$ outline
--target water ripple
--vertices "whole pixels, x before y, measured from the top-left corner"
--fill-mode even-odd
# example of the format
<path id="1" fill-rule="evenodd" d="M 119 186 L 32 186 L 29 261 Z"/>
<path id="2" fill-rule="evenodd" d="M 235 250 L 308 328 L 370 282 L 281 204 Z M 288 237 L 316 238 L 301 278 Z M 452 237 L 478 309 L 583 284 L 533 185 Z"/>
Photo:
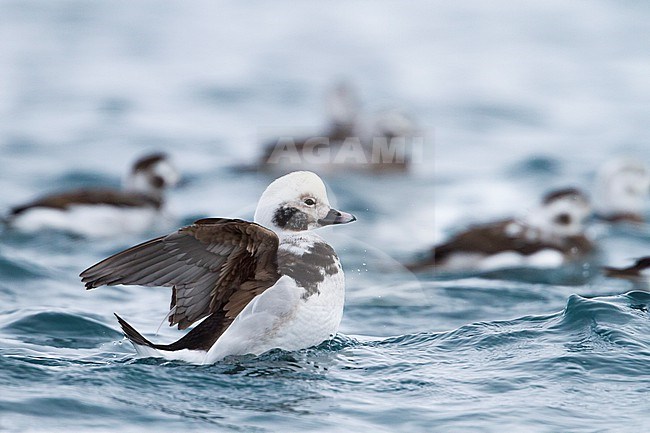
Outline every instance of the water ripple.
<path id="1" fill-rule="evenodd" d="M 110 339 L 120 339 L 121 334 L 106 326 L 94 320 L 70 313 L 45 311 L 28 314 L 1 327 L 3 332 L 11 334 L 22 341 L 29 344 L 65 348 L 78 348 L 82 349 L 96 347 Z"/>

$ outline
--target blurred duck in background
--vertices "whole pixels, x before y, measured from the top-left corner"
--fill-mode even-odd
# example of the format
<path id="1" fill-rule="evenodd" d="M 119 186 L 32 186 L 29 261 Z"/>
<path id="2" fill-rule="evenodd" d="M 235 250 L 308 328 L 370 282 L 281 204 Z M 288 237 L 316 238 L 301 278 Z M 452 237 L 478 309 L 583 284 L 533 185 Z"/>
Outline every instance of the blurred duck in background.
<path id="1" fill-rule="evenodd" d="M 627 267 L 603 267 L 604 274 L 608 277 L 624 279 L 637 283 L 650 283 L 650 255 L 636 260 L 635 263 Z"/>
<path id="2" fill-rule="evenodd" d="M 356 90 L 349 82 L 341 81 L 336 84 L 327 94 L 325 98 L 326 110 L 328 120 L 324 136 L 333 141 L 343 141 L 348 137 L 357 135 L 359 132 L 360 110 L 361 104 Z"/>
<path id="3" fill-rule="evenodd" d="M 323 131 L 312 135 L 298 137 L 289 135 L 277 138 L 266 143 L 259 161 L 252 169 L 265 171 L 278 172 L 306 169 L 328 172 L 348 170 L 367 171 L 375 173 L 408 171 L 412 158 L 413 139 L 420 134 L 416 124 L 412 118 L 399 110 L 385 110 L 371 116 L 363 116 L 357 92 L 348 82 L 338 82 L 327 94 L 325 98 L 327 121 Z"/>
<path id="4" fill-rule="evenodd" d="M 639 258 L 631 265 L 626 267 L 603 267 L 603 272 L 606 277 L 621 279 L 631 282 L 634 290 L 650 291 L 650 256 Z"/>
<path id="5" fill-rule="evenodd" d="M 434 247 L 426 257 L 406 266 L 413 271 L 420 271 L 428 269 L 444 272 L 478 271 L 483 272 L 511 268 L 555 268 L 584 258 L 595 249 L 592 243 L 585 235 L 583 223 L 591 213 L 591 208 L 588 198 L 580 191 L 574 188 L 567 188 L 550 192 L 543 199 L 541 205 L 520 219 L 513 218 L 480 225 L 472 226 L 465 231 L 457 234 L 448 241 Z"/>
<path id="6" fill-rule="evenodd" d="M 628 158 L 619 158 L 611 161 L 602 166 L 597 175 L 596 194 L 596 217 L 611 223 L 627 222 L 632 223 L 645 223 L 644 215 L 650 193 L 650 169 L 642 162 Z"/>
<path id="7" fill-rule="evenodd" d="M 146 231 L 156 222 L 164 205 L 164 196 L 167 189 L 176 185 L 180 179 L 179 173 L 164 153 L 155 153 L 144 156 L 136 161 L 126 179 L 122 190 L 106 188 L 86 188 L 43 196 L 35 200 L 13 208 L 6 219 L 9 227 L 28 232 L 34 232 L 45 229 L 61 230 L 88 236 L 107 236 L 118 233 Z"/>

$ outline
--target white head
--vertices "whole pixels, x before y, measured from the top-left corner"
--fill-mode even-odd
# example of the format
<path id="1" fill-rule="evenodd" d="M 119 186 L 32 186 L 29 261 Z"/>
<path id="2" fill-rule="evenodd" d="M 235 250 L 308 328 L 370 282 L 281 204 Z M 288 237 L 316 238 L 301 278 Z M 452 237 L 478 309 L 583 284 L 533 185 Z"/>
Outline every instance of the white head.
<path id="1" fill-rule="evenodd" d="M 641 215 L 650 193 L 650 170 L 644 163 L 637 160 L 620 158 L 610 161 L 600 169 L 597 178 L 597 195 L 599 212 L 606 216 L 614 214 L 636 214 Z"/>
<path id="2" fill-rule="evenodd" d="M 348 82 L 342 81 L 336 84 L 333 88 L 329 90 L 326 96 L 326 109 L 328 118 L 331 125 L 336 128 L 353 128 L 356 123 L 360 108 L 359 100 L 354 88 Z"/>
<path id="3" fill-rule="evenodd" d="M 399 110 L 393 109 L 380 112 L 375 117 L 373 123 L 373 136 L 383 136 L 388 138 L 401 137 L 412 137 L 418 134 L 418 128 L 416 123 L 409 115 Z"/>
<path id="4" fill-rule="evenodd" d="M 588 198 L 579 190 L 572 188 L 567 188 L 554 191 L 547 194 L 543 199 L 541 206 L 535 211 L 529 215 L 527 222 L 548 235 L 563 237 L 581 235 L 584 229 L 583 225 L 586 218 L 590 216 L 592 210 Z"/>
<path id="5" fill-rule="evenodd" d="M 332 209 L 329 202 L 324 184 L 320 178 L 314 173 L 306 171 L 299 171 L 290 173 L 275 180 L 266 188 L 259 201 L 254 218 L 255 222 L 278 233 L 289 233 L 310 230 L 329 225 L 348 223 L 357 220 L 353 215 Z"/>
<path id="6" fill-rule="evenodd" d="M 130 190 L 147 194 L 153 197 L 160 198 L 165 189 L 175 186 L 180 181 L 180 177 L 179 173 L 169 160 L 166 154 L 162 153 L 154 153 L 143 157 L 139 159 L 133 164 L 132 169 L 126 181 L 126 188 Z"/>

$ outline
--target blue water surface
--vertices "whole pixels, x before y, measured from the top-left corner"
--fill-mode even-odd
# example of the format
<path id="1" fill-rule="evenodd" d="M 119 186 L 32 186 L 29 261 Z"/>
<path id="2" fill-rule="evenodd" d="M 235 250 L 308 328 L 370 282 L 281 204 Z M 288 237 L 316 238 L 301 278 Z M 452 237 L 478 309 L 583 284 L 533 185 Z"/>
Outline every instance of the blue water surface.
<path id="1" fill-rule="evenodd" d="M 650 296 L 644 288 L 601 277 L 597 263 L 581 269 L 449 276 L 413 275 L 399 265 L 465 224 L 525 212 L 550 188 L 574 184 L 592 191 L 597 168 L 622 153 L 650 163 L 650 6 L 643 2 L 378 1 L 278 2 L 193 2 L 38 0 L 0 0 L 0 212 L 46 191 L 89 185 L 117 186 L 134 157 L 155 149 L 170 152 L 188 182 L 168 196 L 169 226 L 139 234 L 93 239 L 55 232 L 0 234 L 0 431 L 190 431 L 559 432 L 644 431 L 650 421 Z M 136 358 L 111 313 L 118 312 L 149 336 L 165 342 L 179 337 L 179 331 L 164 327 L 154 336 L 170 302 L 167 288 L 114 287 L 85 291 L 77 274 L 105 256 L 203 216 L 251 218 L 257 199 L 273 175 L 238 172 L 231 167 L 255 160 L 261 142 L 277 134 L 319 130 L 323 121 L 322 99 L 326 88 L 341 78 L 357 85 L 366 113 L 397 106 L 411 112 L 426 139 L 424 154 L 409 174 L 374 177 L 356 173 L 323 173 L 337 207 L 356 214 L 357 223 L 322 231 L 340 255 L 347 277 L 347 304 L 339 335 L 333 341 L 295 353 L 276 351 L 257 357 L 237 357 L 207 366 Z M 621 264 L 650 253 L 650 229 L 596 230 L 602 263 Z"/>

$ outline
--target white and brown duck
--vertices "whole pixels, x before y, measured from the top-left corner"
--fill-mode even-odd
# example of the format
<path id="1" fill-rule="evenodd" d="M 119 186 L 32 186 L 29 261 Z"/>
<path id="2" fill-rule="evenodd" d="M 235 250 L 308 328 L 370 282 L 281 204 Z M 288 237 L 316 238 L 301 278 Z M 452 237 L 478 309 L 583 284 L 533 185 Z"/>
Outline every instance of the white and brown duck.
<path id="1" fill-rule="evenodd" d="M 274 139 L 264 145 L 261 155 L 253 170 L 280 172 L 303 169 L 310 169 L 328 172 L 357 171 L 376 173 L 403 172 L 408 170 L 412 161 L 413 143 L 419 132 L 413 119 L 401 111 L 393 109 L 382 111 L 372 116 L 363 116 L 356 90 L 348 82 L 338 82 L 328 93 L 325 99 L 327 116 L 326 126 L 320 132 L 306 136 L 287 136 Z"/>
<path id="2" fill-rule="evenodd" d="M 551 192 L 544 197 L 540 206 L 522 218 L 512 218 L 473 226 L 453 236 L 447 241 L 436 246 L 423 258 L 406 266 L 411 270 L 418 271 L 429 269 L 445 272 L 477 271 L 481 272 L 499 269 L 528 267 L 537 268 L 554 268 L 586 256 L 595 249 L 592 241 L 585 235 L 583 222 L 592 213 L 589 201 L 583 193 L 572 187 Z"/>
<path id="3" fill-rule="evenodd" d="M 294 172 L 277 179 L 268 186 L 259 200 L 253 222 L 235 219 L 215 218 L 202 219 L 171 234 L 154 239 L 111 256 L 81 273 L 82 280 L 88 289 L 106 285 L 132 284 L 172 287 L 172 297 L 169 323 L 183 329 L 198 323 L 180 339 L 170 344 L 153 343 L 118 316 L 119 324 L 140 355 L 183 360 L 194 363 L 212 363 L 230 355 L 261 354 L 272 349 L 298 350 L 316 345 L 335 336 L 343 313 L 345 282 L 340 260 L 332 247 L 313 231 L 326 226 L 350 223 L 356 219 L 353 215 L 333 209 L 329 203 L 325 187 L 321 179 L 313 172 Z"/>
<path id="4" fill-rule="evenodd" d="M 117 233 L 143 231 L 149 228 L 159 215 L 164 206 L 165 193 L 167 189 L 176 185 L 181 177 L 165 153 L 153 153 L 145 156 L 135 161 L 122 189 L 104 188 L 84 188 L 46 195 L 24 204 L 11 208 L 6 220 L 9 227 L 23 231 L 34 232 L 45 229 L 61 230 L 89 236 L 103 236 Z"/>

